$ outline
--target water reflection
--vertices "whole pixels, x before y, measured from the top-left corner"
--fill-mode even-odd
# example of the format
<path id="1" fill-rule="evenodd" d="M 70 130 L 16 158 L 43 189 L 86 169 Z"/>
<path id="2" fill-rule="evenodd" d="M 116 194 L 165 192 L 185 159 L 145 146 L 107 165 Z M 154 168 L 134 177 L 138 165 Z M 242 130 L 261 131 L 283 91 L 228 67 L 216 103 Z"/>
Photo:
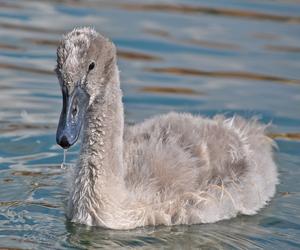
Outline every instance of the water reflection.
<path id="1" fill-rule="evenodd" d="M 162 60 L 159 56 L 155 56 L 144 53 L 128 51 L 118 50 L 117 54 L 119 58 L 130 60 L 137 60 L 154 61 L 158 61 Z"/>
<path id="2" fill-rule="evenodd" d="M 23 50 L 21 48 L 16 46 L 17 45 L 4 44 L 0 44 L 0 50 L 8 50 L 19 51 Z"/>
<path id="3" fill-rule="evenodd" d="M 67 224 L 67 228 L 70 234 L 67 241 L 74 246 L 80 246 L 96 248 L 115 247 L 136 247 L 141 248 L 166 247 L 170 249 L 222 249 L 226 248 L 231 249 L 250 249 L 255 248 L 263 249 L 263 247 L 271 246 L 272 242 L 265 241 L 264 243 L 259 245 L 255 241 L 256 238 L 262 238 L 270 233 L 268 230 L 247 223 L 247 218 L 240 218 L 233 221 L 236 223 L 219 223 L 211 225 L 194 225 L 187 227 L 186 226 L 146 228 L 128 231 L 101 230 L 90 227 L 79 225 L 75 225 L 69 222 Z M 272 223 L 271 217 L 269 222 Z"/>
<path id="4" fill-rule="evenodd" d="M 59 34 L 63 34 L 64 32 L 64 30 L 54 29 L 46 28 L 42 27 L 38 27 L 28 26 L 21 24 L 15 24 L 3 22 L 0 22 L 0 27 L 4 29 L 22 31 L 33 32 L 48 33 Z"/>
<path id="5" fill-rule="evenodd" d="M 237 71 L 239 72 L 230 72 L 216 71 L 212 72 L 208 71 L 191 69 L 172 67 L 169 67 L 165 68 L 146 68 L 147 72 L 148 71 L 159 73 L 165 73 L 178 75 L 199 76 L 213 77 L 220 78 L 230 78 L 235 79 L 233 78 L 248 80 L 253 80 L 262 81 L 260 80 L 269 81 L 273 81 L 283 83 L 296 84 L 300 84 L 299 80 L 290 79 L 279 77 L 267 75 L 258 74 L 247 72 Z"/>
<path id="6" fill-rule="evenodd" d="M 177 12 L 187 14 L 195 14 L 200 13 L 212 15 L 218 15 L 225 16 L 251 19 L 260 20 L 267 20 L 281 22 L 300 23 L 300 17 L 296 16 L 291 16 L 277 15 L 265 12 L 265 13 L 258 11 L 242 10 L 226 8 L 217 7 L 197 6 L 188 5 L 182 4 L 178 5 L 168 4 L 139 4 L 135 3 L 133 4 L 127 3 L 125 4 L 119 4 L 120 7 L 130 11 L 142 11 L 165 12 Z"/>
<path id="7" fill-rule="evenodd" d="M 273 133 L 269 135 L 271 138 L 275 139 L 279 139 L 294 140 L 300 140 L 300 133 Z"/>
<path id="8" fill-rule="evenodd" d="M 13 65 L 15 64 L 0 63 L 0 69 L 6 69 L 20 71 L 39 74 L 53 75 L 54 73 L 54 71 L 41 69 L 37 68 L 30 68 L 25 66 Z"/>
<path id="9" fill-rule="evenodd" d="M 265 48 L 266 50 L 275 51 L 284 52 L 295 53 L 299 53 L 300 51 L 300 47 L 292 47 L 288 46 L 270 45 L 266 45 Z"/>
<path id="10" fill-rule="evenodd" d="M 193 89 L 179 87 L 175 88 L 176 87 L 164 87 L 154 86 L 150 87 L 144 87 L 140 89 L 142 92 L 157 93 L 177 94 L 192 95 L 196 95 L 203 94 L 203 93 L 192 90 Z"/>

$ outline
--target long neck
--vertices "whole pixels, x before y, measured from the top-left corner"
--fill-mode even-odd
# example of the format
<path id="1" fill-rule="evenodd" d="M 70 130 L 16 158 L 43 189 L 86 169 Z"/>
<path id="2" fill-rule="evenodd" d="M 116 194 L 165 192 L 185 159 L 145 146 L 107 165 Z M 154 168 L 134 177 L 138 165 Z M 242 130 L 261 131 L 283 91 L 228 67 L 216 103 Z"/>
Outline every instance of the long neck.
<path id="1" fill-rule="evenodd" d="M 122 92 L 120 88 L 118 73 L 116 68 L 114 73 L 108 83 L 106 83 L 106 88 L 100 96 L 96 96 L 88 111 L 86 120 L 84 125 L 84 129 L 81 153 L 84 157 L 80 161 L 85 165 L 87 165 L 101 172 L 106 172 L 106 178 L 108 178 L 112 175 L 123 179 L 123 137 L 124 119 L 122 99 Z"/>
<path id="2" fill-rule="evenodd" d="M 110 206 L 118 206 L 118 203 L 124 199 L 125 192 L 123 170 L 123 137 L 124 119 L 122 99 L 117 67 L 116 67 L 112 76 L 106 83 L 106 88 L 101 96 L 95 96 L 87 112 L 84 128 L 80 155 L 75 176 L 74 184 L 69 203 L 70 207 L 70 217 L 75 221 L 87 224 L 93 224 L 93 221 L 105 221 L 101 212 L 105 210 L 109 204 L 114 204 Z"/>

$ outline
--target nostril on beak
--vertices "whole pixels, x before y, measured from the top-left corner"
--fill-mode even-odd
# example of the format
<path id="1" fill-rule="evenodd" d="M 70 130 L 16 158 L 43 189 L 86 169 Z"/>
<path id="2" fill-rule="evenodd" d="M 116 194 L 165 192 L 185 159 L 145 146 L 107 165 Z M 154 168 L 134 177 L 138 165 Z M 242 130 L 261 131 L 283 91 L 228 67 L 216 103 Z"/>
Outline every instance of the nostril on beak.
<path id="1" fill-rule="evenodd" d="M 70 147 L 70 142 L 69 144 L 68 140 L 66 136 L 63 136 L 60 140 L 59 144 L 62 148 L 66 149 Z"/>

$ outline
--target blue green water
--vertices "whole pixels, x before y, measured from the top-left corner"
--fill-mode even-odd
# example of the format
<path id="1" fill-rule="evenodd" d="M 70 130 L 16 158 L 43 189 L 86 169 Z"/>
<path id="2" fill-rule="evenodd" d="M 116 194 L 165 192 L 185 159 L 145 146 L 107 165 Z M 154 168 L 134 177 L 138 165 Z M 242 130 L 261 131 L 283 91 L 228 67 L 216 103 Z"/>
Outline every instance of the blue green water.
<path id="1" fill-rule="evenodd" d="M 69 249 L 126 248 L 207 249 L 300 249 L 300 26 L 300 3 L 295 0 L 226 0 L 198 1 L 194 0 L 154 1 L 102 1 L 58 0 L 54 1 L 2 0 L 0 4 L 0 249 Z M 246 117 L 259 116 L 264 123 L 273 122 L 269 135 L 274 137 L 278 145 L 275 157 L 279 167 L 280 181 L 276 196 L 269 205 L 254 216 L 240 216 L 234 219 L 213 224 L 171 227 L 143 228 L 127 231 L 116 231 L 74 224 L 67 221 L 64 208 L 67 195 L 65 170 L 60 167 L 64 152 L 55 144 L 55 132 L 61 107 L 61 98 L 57 80 L 53 72 L 55 64 L 56 46 L 61 34 L 70 30 L 75 26 L 92 26 L 113 40 L 119 48 L 119 65 L 124 96 L 126 123 L 135 123 L 153 115 L 171 111 L 186 112 L 208 116 L 223 113 L 229 116 L 236 113 Z M 67 154 L 68 162 L 74 162 L 78 152 L 78 145 Z"/>

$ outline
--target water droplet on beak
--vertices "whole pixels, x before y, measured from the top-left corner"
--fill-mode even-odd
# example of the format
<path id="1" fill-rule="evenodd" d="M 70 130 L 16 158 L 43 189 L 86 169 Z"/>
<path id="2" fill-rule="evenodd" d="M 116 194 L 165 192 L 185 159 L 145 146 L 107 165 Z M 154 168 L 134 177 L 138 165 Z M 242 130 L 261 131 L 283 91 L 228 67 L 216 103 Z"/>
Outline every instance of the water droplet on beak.
<path id="1" fill-rule="evenodd" d="M 66 169 L 67 167 L 66 161 L 67 149 L 64 149 L 63 152 L 64 152 L 63 155 L 63 162 L 61 164 L 61 169 Z"/>

